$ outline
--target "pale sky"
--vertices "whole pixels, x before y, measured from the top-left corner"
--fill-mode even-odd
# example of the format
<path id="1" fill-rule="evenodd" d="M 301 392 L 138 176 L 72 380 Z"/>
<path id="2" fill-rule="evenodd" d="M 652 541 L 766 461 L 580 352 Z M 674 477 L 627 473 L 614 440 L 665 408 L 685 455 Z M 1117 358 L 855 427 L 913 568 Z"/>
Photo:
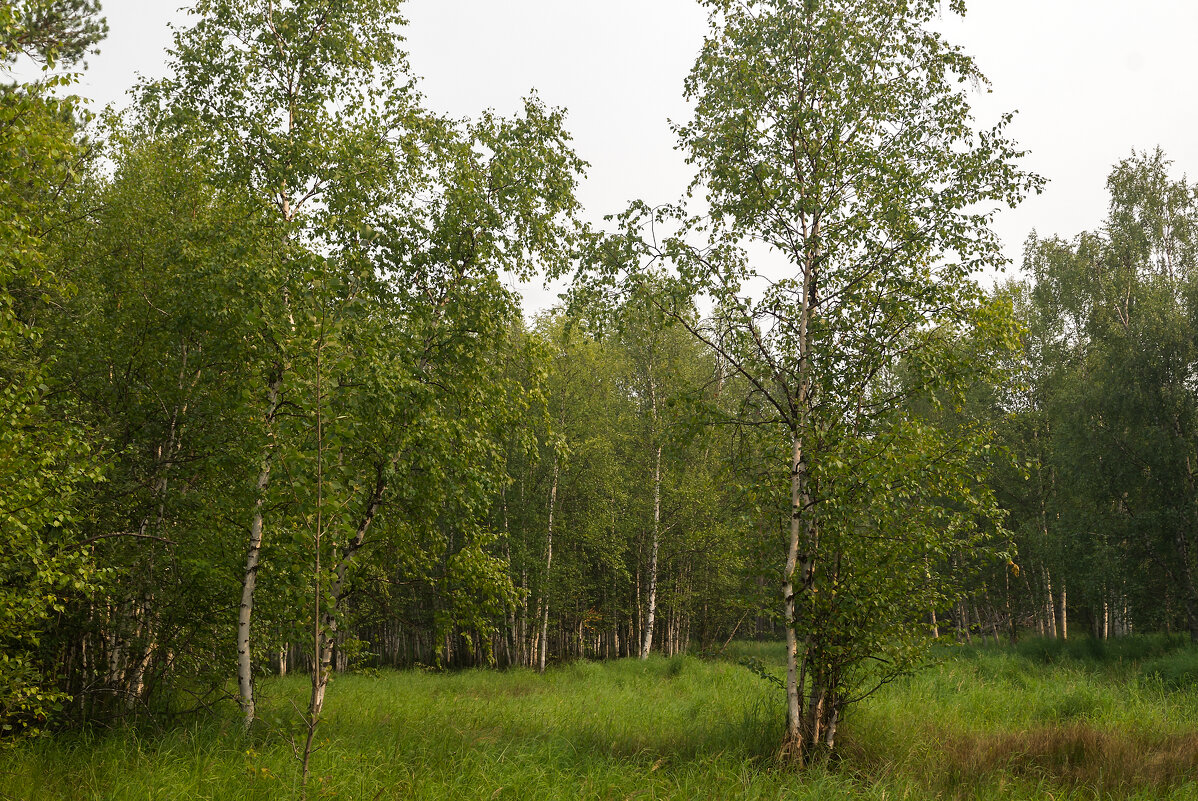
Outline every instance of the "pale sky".
<path id="1" fill-rule="evenodd" d="M 1009 258 L 1018 265 L 1027 233 L 1071 235 L 1098 226 L 1106 214 L 1105 177 L 1114 163 L 1132 152 L 1160 145 L 1173 160 L 1177 174 L 1198 175 L 1198 107 L 1193 56 L 1198 28 L 1198 1 L 1180 0 L 970 0 L 963 22 L 945 12 L 943 31 L 975 57 L 994 85 L 991 94 L 974 96 L 978 122 L 987 125 L 1006 109 L 1019 112 L 1011 131 L 1030 155 L 1025 164 L 1051 180 L 1044 193 L 1001 215 L 996 226 Z M 431 109 L 469 117 L 488 107 L 510 114 L 533 87 L 550 104 L 567 107 L 577 152 L 592 165 L 580 194 L 591 220 L 622 209 L 632 197 L 656 204 L 677 200 L 691 174 L 677 151 L 667 121 L 687 118 L 681 87 L 706 30 L 706 14 L 693 0 L 408 0 L 408 50 Z M 181 0 L 103 0 L 112 33 L 90 61 L 82 92 L 99 104 L 119 103 L 138 75 L 162 75 L 170 22 L 185 23 L 186 14 L 174 10 Z M 525 306 L 532 311 L 553 302 L 555 293 L 527 286 Z"/>

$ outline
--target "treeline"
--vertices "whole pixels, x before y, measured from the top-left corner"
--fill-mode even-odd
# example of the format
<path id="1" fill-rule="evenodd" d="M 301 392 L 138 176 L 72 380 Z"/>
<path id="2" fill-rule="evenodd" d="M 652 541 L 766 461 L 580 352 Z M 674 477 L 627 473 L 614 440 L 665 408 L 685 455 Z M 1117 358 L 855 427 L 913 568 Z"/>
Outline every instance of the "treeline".
<path id="1" fill-rule="evenodd" d="M 442 599 L 408 583 L 403 569 L 384 561 L 377 581 L 367 584 L 350 606 L 364 627 L 365 658 L 378 664 L 515 665 L 544 668 L 548 660 L 607 658 L 718 649 L 739 623 L 746 634 L 761 625 L 753 586 L 763 559 L 740 533 L 745 514 L 725 476 L 730 437 L 694 425 L 695 408 L 720 402 L 721 381 L 716 364 L 680 328 L 661 323 L 648 302 L 621 307 L 596 330 L 597 320 L 555 312 L 540 316 L 528 330 L 513 330 L 518 355 L 508 363 L 512 383 L 524 388 L 520 415 L 497 443 L 503 458 L 484 521 L 491 543 L 489 552 L 501 557 L 512 592 L 509 603 L 458 628 L 440 617 L 456 593 L 471 593 L 470 585 L 450 586 Z M 375 591 L 388 583 L 397 588 L 394 594 Z"/>
<path id="2" fill-rule="evenodd" d="M 1025 328 L 1024 345 L 1009 391 L 994 398 L 993 413 L 1003 443 L 1014 453 L 1016 468 L 997 473 L 993 484 L 1009 514 L 1007 524 L 1019 552 L 1020 576 L 1010 578 L 1015 616 L 994 608 L 988 616 L 1009 623 L 1009 635 L 1019 627 L 1059 638 L 1078 631 L 1102 638 L 1138 631 L 1185 631 L 1198 642 L 1198 597 L 1195 580 L 1198 552 L 1198 497 L 1194 474 L 1198 464 L 1198 186 L 1175 176 L 1165 155 L 1158 150 L 1136 153 L 1115 166 L 1108 178 L 1109 214 L 1101 226 L 1070 239 L 1032 235 L 1025 245 L 1024 280 L 1003 287 Z"/>
<path id="3" fill-rule="evenodd" d="M 1025 279 L 985 293 L 970 276 L 1002 257 L 976 202 L 1016 202 L 1040 180 L 1011 166 L 1020 153 L 998 127 L 975 144 L 955 75 L 981 80 L 972 62 L 940 50 L 923 30 L 937 3 L 898 4 L 865 21 L 777 1 L 757 17 L 723 5 L 686 91 L 701 102 L 681 137 L 717 221 L 635 204 L 606 234 L 585 227 L 574 191 L 585 165 L 572 150 L 562 111 L 531 97 L 517 116 L 454 120 L 428 110 L 401 51 L 399 0 L 264 2 L 200 2 L 194 25 L 177 33 L 168 78 L 139 85 L 130 108 L 90 121 L 56 78 L 4 88 L 0 354 L 0 720 L 6 731 L 198 710 L 233 697 L 252 723 L 258 679 L 270 673 L 312 672 L 309 746 L 333 671 L 365 666 L 532 666 L 565 660 L 718 651 L 736 635 L 788 638 L 788 748 L 831 747 L 843 707 L 921 661 L 929 638 L 1185 629 L 1198 639 L 1198 461 L 1195 188 L 1171 178 L 1161 153 L 1135 155 L 1111 174 L 1111 214 L 1103 229 L 1070 241 L 1029 239 Z M 820 77 L 828 101 L 784 126 L 736 79 L 742 58 L 763 46 L 803 58 L 808 77 L 844 67 L 843 83 L 864 79 L 851 60 L 890 53 L 892 74 L 931 78 L 841 91 Z M 1 4 L 2 57 L 73 63 L 103 35 L 92 1 Z M 525 321 L 510 278 L 577 276 L 561 307 Z M 796 274 L 761 285 L 740 243 L 765 242 L 788 259 Z M 818 149 L 872 114 L 878 117 L 876 150 Z M 759 65 L 764 97 L 789 96 L 796 76 Z M 793 31 L 840 44 L 849 25 L 858 50 L 825 57 Z M 785 153 L 801 139 L 811 143 L 809 174 Z M 892 129 L 920 145 L 897 148 Z"/>

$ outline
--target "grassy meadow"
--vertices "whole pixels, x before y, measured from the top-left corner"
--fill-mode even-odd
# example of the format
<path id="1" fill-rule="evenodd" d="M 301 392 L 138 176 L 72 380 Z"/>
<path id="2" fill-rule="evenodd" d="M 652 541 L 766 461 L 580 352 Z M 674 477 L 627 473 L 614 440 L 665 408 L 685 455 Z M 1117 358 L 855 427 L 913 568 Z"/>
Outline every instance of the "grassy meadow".
<path id="1" fill-rule="evenodd" d="M 1016 647 L 982 646 L 946 649 L 929 669 L 890 685 L 851 711 L 843 725 L 836 763 L 803 772 L 779 768 L 772 757 L 783 725 L 781 692 L 733 660 L 748 655 L 779 666 L 783 652 L 776 644 L 737 644 L 730 658 L 710 662 L 691 657 L 564 665 L 541 676 L 528 671 L 439 673 L 418 671 L 341 675 L 333 683 L 314 761 L 310 798 L 367 799 L 966 799 L 1198 799 L 1198 651 L 1173 638 L 1151 637 L 1114 642 L 1029 640 Z M 300 736 L 294 705 L 304 706 L 308 684 L 300 676 L 263 682 L 263 727 L 245 736 L 233 707 L 162 730 L 143 727 L 43 738 L 0 752 L 0 799 L 282 799 L 298 797 L 298 764 L 289 741 Z"/>

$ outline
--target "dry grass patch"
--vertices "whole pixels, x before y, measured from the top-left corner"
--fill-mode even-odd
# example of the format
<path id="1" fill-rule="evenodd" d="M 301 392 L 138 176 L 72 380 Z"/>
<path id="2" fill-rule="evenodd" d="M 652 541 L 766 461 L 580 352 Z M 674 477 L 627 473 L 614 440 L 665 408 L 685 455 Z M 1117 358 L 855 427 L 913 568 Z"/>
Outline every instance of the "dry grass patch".
<path id="1" fill-rule="evenodd" d="M 1157 734 L 1105 731 L 1083 723 L 1040 727 L 1027 731 L 980 735 L 958 735 L 945 741 L 944 759 L 965 782 L 990 779 L 999 774 L 1044 780 L 1076 788 L 1083 787 L 1113 793 L 1123 791 L 1132 792 L 1173 787 L 1198 775 L 1198 734 Z"/>
<path id="2" fill-rule="evenodd" d="M 904 760 L 891 760 L 886 754 L 853 741 L 845 742 L 839 762 L 869 783 L 922 778 L 918 783 L 939 797 L 975 798 L 985 789 L 1013 785 L 1057 788 L 1103 798 L 1165 797 L 1198 778 L 1198 733 L 1168 733 L 1109 731 L 1084 723 L 1038 726 L 1024 731 L 937 733 L 932 726 L 918 726 L 908 732 L 923 749 L 914 748 Z"/>

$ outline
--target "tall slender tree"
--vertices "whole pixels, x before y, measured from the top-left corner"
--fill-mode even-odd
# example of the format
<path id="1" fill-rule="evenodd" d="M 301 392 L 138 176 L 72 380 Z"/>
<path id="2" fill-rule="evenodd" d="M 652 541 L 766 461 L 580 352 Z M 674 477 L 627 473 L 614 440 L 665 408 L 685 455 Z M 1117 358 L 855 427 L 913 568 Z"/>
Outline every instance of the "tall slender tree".
<path id="1" fill-rule="evenodd" d="M 1004 261 L 989 223 L 997 206 L 1017 203 L 1040 180 L 1015 166 L 1021 153 L 1005 133 L 1009 115 L 988 131 L 974 130 L 965 86 L 986 81 L 971 58 L 931 29 L 940 2 L 773 0 L 747 3 L 711 0 L 711 32 L 685 85 L 696 106 L 692 120 L 676 128 L 682 148 L 698 172 L 690 192 L 704 196 L 711 214 L 686 222 L 683 234 L 637 247 L 640 229 L 676 215 L 636 206 L 622 218 L 633 230 L 631 253 L 611 244 L 598 259 L 611 263 L 672 258 L 684 282 L 711 297 L 716 311 L 708 324 L 687 326 L 750 386 L 757 426 L 772 426 L 779 438 L 766 452 L 788 479 L 789 527 L 780 582 L 787 641 L 787 728 L 784 752 L 804 760 L 816 747 L 833 745 L 837 718 L 854 696 L 852 668 L 891 641 L 918 643 L 917 629 L 902 626 L 905 611 L 886 604 L 910 586 L 877 584 L 863 595 L 842 590 L 902 553 L 942 553 L 971 523 L 964 518 L 931 522 L 947 508 L 934 496 L 904 482 L 893 484 L 892 466 L 903 460 L 911 472 L 929 471 L 941 448 L 964 446 L 941 438 L 903 411 L 911 394 L 959 387 L 971 372 L 969 361 L 1010 344 L 1014 330 L 1000 309 L 986 305 L 972 275 Z M 979 501 L 982 488 L 948 471 L 927 483 L 948 497 Z M 762 243 L 780 267 L 759 266 L 738 248 L 744 242 Z M 711 244 L 698 249 L 687 244 L 686 230 L 707 230 Z M 911 663 L 896 654 L 896 670 Z"/>

